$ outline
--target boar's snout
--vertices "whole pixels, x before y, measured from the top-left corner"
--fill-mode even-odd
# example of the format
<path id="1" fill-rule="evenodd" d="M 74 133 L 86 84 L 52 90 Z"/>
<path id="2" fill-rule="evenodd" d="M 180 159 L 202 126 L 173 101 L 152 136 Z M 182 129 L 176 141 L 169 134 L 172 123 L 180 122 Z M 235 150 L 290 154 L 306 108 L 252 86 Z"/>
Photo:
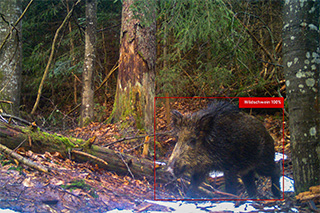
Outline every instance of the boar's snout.
<path id="1" fill-rule="evenodd" d="M 172 157 L 170 157 L 169 161 L 167 165 L 168 165 L 166 171 L 170 173 L 173 177 L 175 177 L 174 170 L 175 159 Z"/>
<path id="2" fill-rule="evenodd" d="M 172 167 L 170 166 L 165 170 L 168 172 L 173 176 L 174 176 L 174 172 Z"/>

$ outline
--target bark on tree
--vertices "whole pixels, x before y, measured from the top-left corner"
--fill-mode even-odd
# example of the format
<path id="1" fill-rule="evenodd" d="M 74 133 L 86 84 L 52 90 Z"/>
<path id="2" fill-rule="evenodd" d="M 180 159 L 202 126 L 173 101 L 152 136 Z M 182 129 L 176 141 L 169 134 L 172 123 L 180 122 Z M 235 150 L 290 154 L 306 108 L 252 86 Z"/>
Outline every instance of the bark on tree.
<path id="1" fill-rule="evenodd" d="M 296 194 L 308 190 L 310 186 L 320 185 L 320 160 L 319 125 L 320 117 L 319 94 L 320 51 L 319 40 L 319 19 L 320 5 L 319 1 L 306 0 L 308 1 L 286 0 L 284 7 L 284 12 L 283 39 L 284 43 L 283 48 L 283 57 L 287 91 L 289 112 L 292 156 L 295 185 Z"/>
<path id="2" fill-rule="evenodd" d="M 20 100 L 21 78 L 21 71 L 22 51 L 21 36 L 22 26 L 20 21 L 13 29 L 9 38 L 4 45 L 0 51 L 0 99 L 10 101 L 13 103 L 11 105 L 7 104 L 2 104 L 0 108 L 9 113 L 17 115 L 19 110 Z M 21 0 L 0 0 L 0 14 L 2 14 L 0 18 L 0 44 L 2 44 L 5 38 L 15 24 L 15 23 L 19 18 L 22 12 Z"/>
<path id="3" fill-rule="evenodd" d="M 115 121 L 125 118 L 130 115 L 135 119 L 136 124 L 139 129 L 144 129 L 150 134 L 153 130 L 153 124 L 155 85 L 155 71 L 156 49 L 156 39 L 155 35 L 156 31 L 156 24 L 155 20 L 150 26 L 142 26 L 139 20 L 133 18 L 133 14 L 130 7 L 134 2 L 134 0 L 123 0 L 122 17 L 122 23 L 120 41 L 120 59 L 116 96 L 113 112 L 111 118 Z"/>
<path id="4" fill-rule="evenodd" d="M 83 81 L 82 102 L 81 109 L 81 113 L 80 126 L 86 125 L 93 119 L 94 113 L 94 85 L 93 80 L 95 64 L 96 56 L 95 45 L 96 47 L 96 35 L 97 13 L 97 4 L 96 0 L 86 0 L 86 20 L 85 43 L 85 55 L 84 60 Z"/>

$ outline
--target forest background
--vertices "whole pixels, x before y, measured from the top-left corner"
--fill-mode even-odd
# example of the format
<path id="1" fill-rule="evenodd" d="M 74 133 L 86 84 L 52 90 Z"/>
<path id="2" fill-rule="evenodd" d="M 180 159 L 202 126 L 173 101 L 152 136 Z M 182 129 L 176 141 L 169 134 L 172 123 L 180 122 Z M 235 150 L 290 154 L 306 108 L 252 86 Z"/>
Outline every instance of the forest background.
<path id="1" fill-rule="evenodd" d="M 240 97 L 245 96 L 285 96 L 284 89 L 284 78 L 281 62 L 281 30 L 282 26 L 280 1 L 218 1 L 213 5 L 196 4 L 192 11 L 182 7 L 177 10 L 182 17 L 166 14 L 165 10 L 159 15 L 157 27 L 157 41 L 156 96 L 202 96 Z M 68 120 L 68 128 L 77 124 L 79 110 L 70 111 L 81 102 L 81 75 L 83 68 L 85 16 L 85 1 L 76 7 L 68 25 L 66 25 L 58 39 L 52 65 L 44 85 L 39 108 L 36 113 L 48 127 L 59 126 L 62 120 Z M 49 58 L 53 36 L 63 20 L 67 13 L 66 1 L 35 1 L 23 18 L 22 36 L 23 60 L 21 98 L 21 111 L 30 112 L 34 103 L 42 76 Z M 97 62 L 94 75 L 95 89 L 101 84 L 106 76 L 110 76 L 106 83 L 95 95 L 95 117 L 97 121 L 103 121 L 107 118 L 114 99 L 116 86 L 116 73 L 111 69 L 117 66 L 117 62 L 119 58 L 119 40 L 121 24 L 121 2 L 105 1 L 98 1 L 97 24 Z M 23 1 L 24 9 L 29 1 Z M 276 64 L 270 60 L 270 56 L 276 60 Z M 267 55 L 264 49 L 269 51 Z"/>
<path id="2" fill-rule="evenodd" d="M 135 24 L 137 28 L 145 29 L 151 26 L 154 17 L 156 22 L 156 31 L 155 96 L 219 97 L 285 97 L 285 111 L 288 116 L 287 94 L 283 62 L 283 39 L 293 40 L 289 33 L 282 36 L 284 4 L 294 4 L 295 1 L 256 0 L 240 1 L 226 0 L 208 1 L 190 1 L 186 3 L 182 1 L 138 1 L 130 6 L 136 16 L 142 19 Z M 15 52 L 18 45 L 22 45 L 21 57 L 22 65 L 21 87 L 17 87 L 20 101 L 18 115 L 29 120 L 35 120 L 40 128 L 57 131 L 77 128 L 80 122 L 80 110 L 82 90 L 85 80 L 83 76 L 85 65 L 85 55 L 86 31 L 89 27 L 86 6 L 91 0 L 83 1 L 59 0 L 45 1 L 35 0 L 24 15 L 20 32 L 22 36 L 17 46 L 12 47 L 11 52 Z M 115 1 L 97 0 L 96 52 L 95 65 L 93 74 L 94 90 L 94 117 L 92 121 L 105 123 L 112 113 L 117 90 L 117 72 L 121 63 L 119 59 L 121 47 L 120 41 L 125 35 L 121 26 L 125 25 L 123 17 L 123 3 L 132 1 Z M 317 70 L 314 78 L 306 81 L 307 86 L 314 86 L 313 91 L 317 90 L 319 71 Z M 2 101 L 2 105 L 5 113 L 11 113 L 8 102 Z M 316 127 L 311 127 L 309 137 L 317 137 Z M 1 16 L 4 26 L 9 23 L 3 11 Z M 27 8 L 31 1 L 23 0 L 21 8 Z M 316 51 L 311 54 L 319 68 Z M 44 70 L 48 71 L 47 78 L 42 83 Z M 39 104 L 35 110 L 34 103 L 39 96 Z M 144 59 L 144 51 L 136 53 Z M 290 68 L 292 61 L 288 61 L 286 68 Z M 315 108 L 315 122 L 319 119 Z M 38 91 L 40 84 L 42 88 L 40 97 Z M 8 0 L 1 3 L 17 2 Z M 305 3 L 300 3 L 301 9 Z M 294 65 L 298 61 L 294 58 Z M 314 98 L 319 97 L 312 93 Z M 310 13 L 316 10 L 312 8 Z M 47 61 L 51 61 L 50 67 Z M 11 114 L 17 114 L 15 110 Z M 70 18 L 65 18 L 70 14 Z M 65 25 L 61 25 L 66 20 Z M 311 57 L 310 53 L 306 57 Z"/>

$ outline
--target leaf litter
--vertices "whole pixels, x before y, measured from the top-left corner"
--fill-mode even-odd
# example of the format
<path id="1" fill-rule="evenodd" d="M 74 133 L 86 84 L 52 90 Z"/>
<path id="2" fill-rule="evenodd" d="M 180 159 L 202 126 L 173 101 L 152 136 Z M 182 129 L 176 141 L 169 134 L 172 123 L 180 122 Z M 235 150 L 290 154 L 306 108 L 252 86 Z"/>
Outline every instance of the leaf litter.
<path id="1" fill-rule="evenodd" d="M 0 207 L 25 212 L 106 212 L 112 210 L 131 210 L 136 212 L 157 211 L 174 211 L 174 208 L 159 202 L 153 202 L 154 190 L 152 181 L 144 179 L 138 180 L 128 176 L 119 175 L 111 171 L 106 171 L 88 163 L 78 163 L 68 159 L 63 159 L 59 152 L 39 154 L 28 151 L 20 150 L 19 154 L 23 155 L 38 163 L 52 168 L 51 172 L 47 174 L 38 172 L 16 162 L 2 157 L 0 171 Z M 127 152 L 136 156 L 141 156 L 144 137 L 139 137 L 142 133 L 134 126 L 134 122 L 130 116 L 127 120 L 133 125 L 121 129 L 121 123 L 115 124 L 94 123 L 82 128 L 76 128 L 64 133 L 68 135 L 86 140 L 94 138 L 94 144 L 123 152 Z M 260 116 L 263 122 L 276 142 L 275 149 L 282 154 L 283 149 L 288 158 L 284 161 L 285 175 L 292 178 L 292 168 L 290 152 L 290 136 L 287 123 L 282 122 L 281 115 L 272 116 Z M 319 200 L 302 202 L 296 201 L 292 193 L 287 193 L 283 201 L 258 202 L 253 204 L 255 211 L 260 211 L 269 206 L 277 206 L 272 211 L 291 211 L 295 208 L 302 212 L 307 212 L 311 208 L 319 209 Z M 175 144 L 175 137 L 168 135 L 161 135 L 156 138 L 156 147 L 159 161 L 166 161 Z M 206 101 L 200 100 L 195 104 L 184 100 L 170 103 L 171 107 L 186 112 L 195 111 L 206 105 Z M 166 111 L 164 104 L 156 109 L 156 132 L 168 131 L 170 127 L 166 119 Z M 171 197 L 179 198 L 180 194 L 165 188 L 156 192 Z M 224 184 L 221 176 L 208 181 L 218 184 L 214 187 L 219 187 Z M 258 188 L 263 191 L 271 187 L 261 179 Z M 223 202 L 212 202 L 211 206 L 217 205 Z M 193 202 L 197 206 L 201 205 L 201 202 Z M 132 138 L 129 140 L 118 140 L 122 138 Z M 283 123 L 285 127 L 283 132 L 282 127 Z M 153 159 L 152 155 L 146 158 Z"/>

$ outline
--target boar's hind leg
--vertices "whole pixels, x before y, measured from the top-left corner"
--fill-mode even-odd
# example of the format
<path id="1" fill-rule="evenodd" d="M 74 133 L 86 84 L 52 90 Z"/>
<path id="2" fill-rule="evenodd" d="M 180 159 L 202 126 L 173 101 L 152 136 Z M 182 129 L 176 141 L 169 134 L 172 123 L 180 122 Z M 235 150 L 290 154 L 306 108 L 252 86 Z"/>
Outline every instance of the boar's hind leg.
<path id="1" fill-rule="evenodd" d="M 280 182 L 280 171 L 279 167 L 276 166 L 276 164 L 273 165 L 275 165 L 273 170 L 271 171 L 269 176 L 271 177 L 272 186 L 271 189 L 273 194 L 276 198 L 280 198 L 281 197 Z"/>
<path id="2" fill-rule="evenodd" d="M 271 189 L 273 194 L 276 198 L 280 198 L 281 196 L 280 189 L 280 185 L 279 178 L 280 178 L 278 174 L 275 174 L 271 176 L 272 183 L 272 187 Z"/>
<path id="3" fill-rule="evenodd" d="M 280 175 L 280 171 L 279 169 L 274 162 L 273 162 L 269 164 L 269 165 L 259 169 L 259 168 L 256 170 L 259 175 L 268 176 L 266 177 L 271 177 L 272 186 L 271 189 L 273 194 L 276 198 L 280 198 L 281 197 L 280 188 L 280 181 L 279 183 Z"/>
<path id="4" fill-rule="evenodd" d="M 271 175 L 272 187 L 272 191 L 273 195 L 277 198 L 280 198 L 281 196 L 280 182 L 280 178 L 281 174 L 279 165 L 275 163 L 274 164 L 274 169 L 273 169 L 271 174 L 270 177 Z"/>
<path id="5" fill-rule="evenodd" d="M 257 190 L 255 182 L 255 174 L 253 170 L 252 170 L 247 173 L 248 174 L 242 175 L 242 180 L 246 188 L 248 194 L 250 198 L 256 198 L 257 192 Z"/>

